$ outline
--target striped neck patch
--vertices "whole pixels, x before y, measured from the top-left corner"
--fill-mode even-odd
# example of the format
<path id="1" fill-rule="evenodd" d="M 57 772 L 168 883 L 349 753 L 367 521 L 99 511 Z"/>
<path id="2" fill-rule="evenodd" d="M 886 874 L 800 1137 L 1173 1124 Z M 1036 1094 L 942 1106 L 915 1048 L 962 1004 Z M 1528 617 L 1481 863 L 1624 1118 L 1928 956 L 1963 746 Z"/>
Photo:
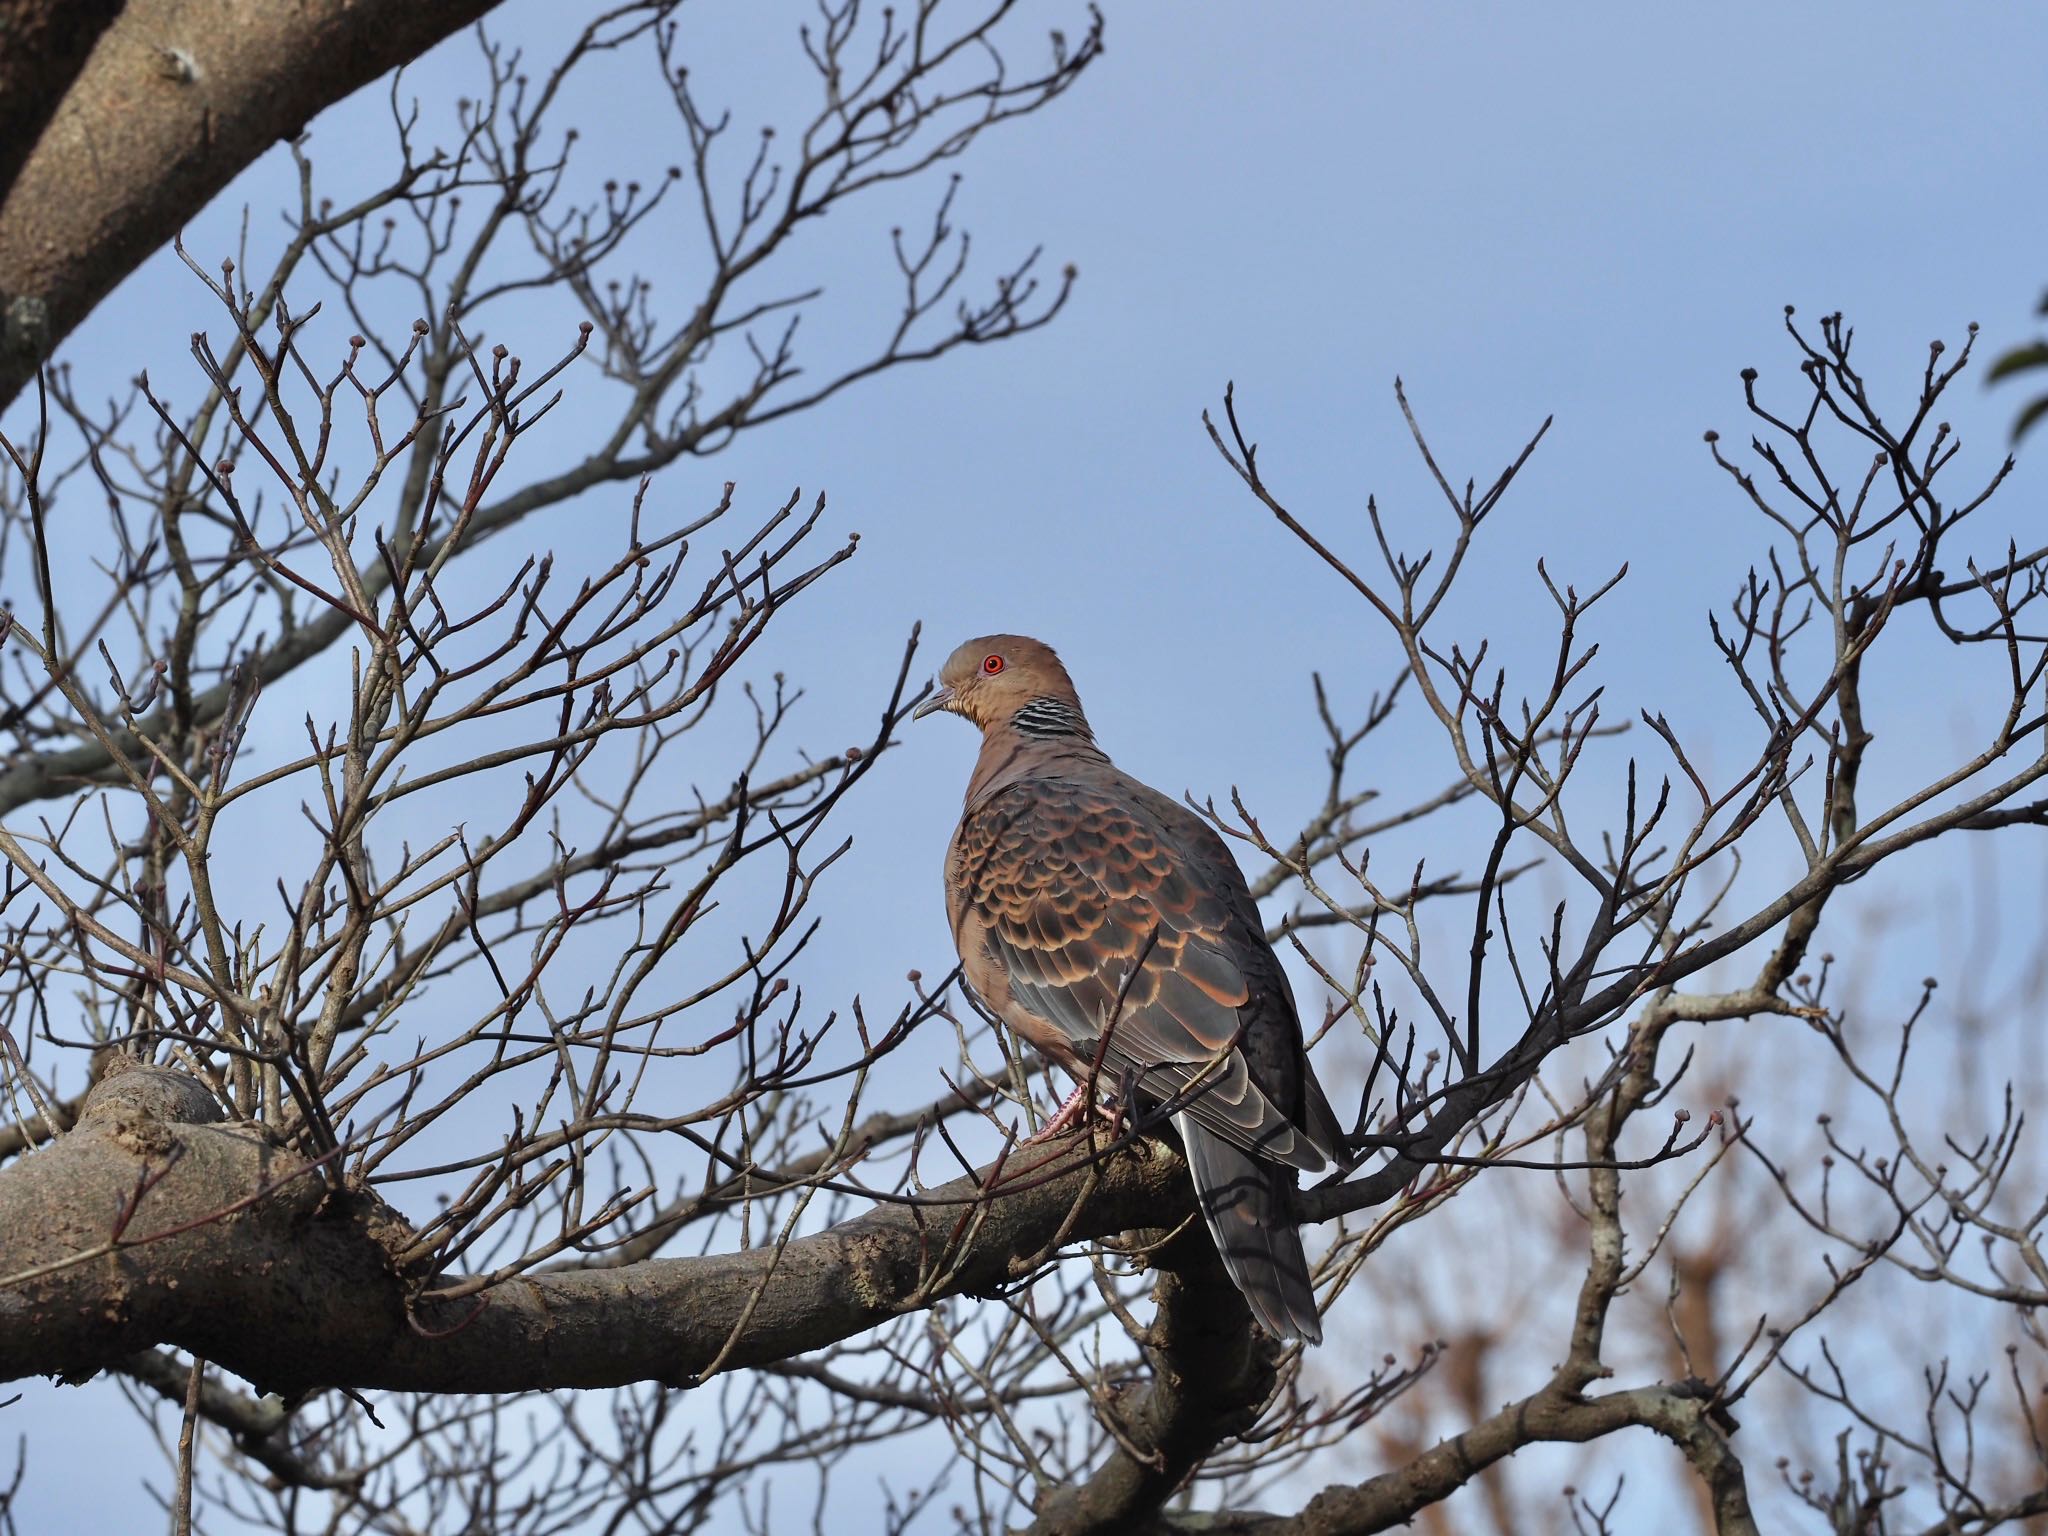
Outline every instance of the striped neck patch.
<path id="1" fill-rule="evenodd" d="M 1077 737 L 1092 742 L 1092 732 L 1076 704 L 1049 696 L 1042 696 L 1029 701 L 1016 712 L 1010 723 L 1019 734 L 1034 739 Z"/>

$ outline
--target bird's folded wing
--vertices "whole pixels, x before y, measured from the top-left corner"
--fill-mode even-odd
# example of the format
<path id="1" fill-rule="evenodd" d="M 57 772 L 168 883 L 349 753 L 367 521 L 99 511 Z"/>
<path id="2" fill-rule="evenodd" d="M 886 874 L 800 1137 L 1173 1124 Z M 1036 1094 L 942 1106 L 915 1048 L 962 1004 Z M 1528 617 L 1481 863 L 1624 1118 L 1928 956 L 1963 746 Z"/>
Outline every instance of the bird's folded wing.
<path id="1" fill-rule="evenodd" d="M 1134 1068 L 1148 1097 L 1162 1101 L 1193 1093 L 1184 1113 L 1223 1138 L 1265 1158 L 1312 1172 L 1324 1167 L 1324 1155 L 1252 1080 L 1240 1033 L 1263 1023 L 1294 1030 L 1291 1012 L 1267 1022 L 1265 1012 L 1291 1006 L 1271 995 L 1254 999 L 1246 974 L 1272 966 L 1243 951 L 1247 926 L 1232 901 L 1134 796 L 1119 795 L 1117 784 L 1036 778 L 1013 785 L 968 813 L 959 831 L 958 903 L 1006 974 L 1015 1003 L 1071 1041 L 1084 1062 L 1100 1054 L 1107 1082 Z"/>

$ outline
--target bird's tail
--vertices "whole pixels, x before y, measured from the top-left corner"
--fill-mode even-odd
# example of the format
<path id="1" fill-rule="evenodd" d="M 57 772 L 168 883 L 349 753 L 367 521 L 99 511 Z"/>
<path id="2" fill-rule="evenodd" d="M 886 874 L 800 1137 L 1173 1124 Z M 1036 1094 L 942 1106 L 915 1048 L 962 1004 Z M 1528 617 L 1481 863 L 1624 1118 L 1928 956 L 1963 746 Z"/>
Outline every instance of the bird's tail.
<path id="1" fill-rule="evenodd" d="M 1321 1343 L 1322 1334 L 1313 1288 L 1289 1199 L 1295 1178 L 1293 1170 L 1260 1160 L 1181 1114 L 1174 1117 L 1184 1145 L 1199 1202 L 1224 1265 L 1260 1325 L 1272 1336 Z"/>

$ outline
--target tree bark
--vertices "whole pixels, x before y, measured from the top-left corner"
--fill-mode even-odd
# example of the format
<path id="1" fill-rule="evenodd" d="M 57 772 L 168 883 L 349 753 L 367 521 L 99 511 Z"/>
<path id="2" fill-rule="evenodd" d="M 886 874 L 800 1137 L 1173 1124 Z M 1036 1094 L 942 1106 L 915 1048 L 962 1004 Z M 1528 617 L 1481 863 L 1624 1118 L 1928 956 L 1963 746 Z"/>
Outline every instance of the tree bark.
<path id="1" fill-rule="evenodd" d="M 1587 1397 L 1561 1390 L 1552 1382 L 1402 1465 L 1358 1484 L 1325 1487 L 1296 1516 L 1224 1511 L 1176 1526 L 1225 1536 L 1369 1536 L 1409 1524 L 1415 1515 L 1464 1488 L 1478 1472 L 1535 1443 L 1584 1443 L 1631 1428 L 1651 1430 L 1678 1447 L 1707 1488 L 1717 1536 L 1760 1536 L 1749 1506 L 1744 1470 L 1724 1435 L 1713 1423 L 1710 1402 L 1680 1387 L 1652 1386 Z"/>
<path id="2" fill-rule="evenodd" d="M 310 0 L 254 5 L 238 0 L 131 0 L 124 8 L 99 0 L 0 0 L 0 190 L 0 409 L 34 377 L 36 368 L 110 291 L 273 143 L 296 136 L 315 114 L 487 13 L 497 0 Z M 26 161 L 6 174 L 15 144 Z M 34 84 L 17 98 L 16 73 Z M 14 137 L 16 115 L 29 131 Z"/>
<path id="3" fill-rule="evenodd" d="M 282 1395 L 327 1386 L 476 1394 L 652 1381 L 691 1386 L 707 1372 L 779 1360 L 850 1337 L 941 1297 L 989 1292 L 1030 1272 L 1064 1225 L 1066 1241 L 1143 1226 L 1193 1206 L 1183 1162 L 1158 1143 L 1104 1157 L 1090 1169 L 1085 1141 L 1012 1151 L 997 1195 L 976 1201 L 986 1172 L 926 1192 L 919 1207 L 882 1203 L 863 1216 L 779 1248 L 518 1277 L 455 1303 L 424 1301 L 390 1259 L 412 1235 L 406 1220 L 370 1190 L 331 1186 L 324 1172 L 247 1124 L 229 1123 L 195 1079 L 124 1059 L 90 1093 L 75 1129 L 0 1172 L 0 1381 L 46 1372 L 81 1378 L 152 1345 L 175 1345 Z"/>
<path id="4" fill-rule="evenodd" d="M 4 199 L 53 113 L 90 55 L 95 42 L 120 12 L 123 0 L 0 0 L 0 202 Z"/>
<path id="5" fill-rule="evenodd" d="M 1190 1222 L 1159 1251 L 1158 1311 L 1143 1343 L 1153 1379 L 1110 1409 L 1122 1418 L 1124 1434 L 1085 1482 L 1043 1491 L 1039 1510 L 1023 1536 L 1124 1536 L 1157 1528 L 1155 1516 L 1196 1467 L 1224 1440 L 1250 1429 L 1275 1388 L 1277 1346 L 1250 1328 L 1248 1309 L 1225 1270 L 1210 1235 L 1200 1222 Z"/>

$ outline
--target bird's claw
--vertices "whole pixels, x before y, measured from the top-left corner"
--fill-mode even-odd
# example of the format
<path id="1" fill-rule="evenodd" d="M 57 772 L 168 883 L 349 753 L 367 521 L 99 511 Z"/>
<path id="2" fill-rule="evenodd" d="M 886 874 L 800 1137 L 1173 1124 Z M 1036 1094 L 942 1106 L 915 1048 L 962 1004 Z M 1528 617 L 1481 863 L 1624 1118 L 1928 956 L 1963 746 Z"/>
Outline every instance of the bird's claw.
<path id="1" fill-rule="evenodd" d="M 1026 1144 L 1049 1140 L 1065 1132 L 1081 1120 L 1090 1104 L 1115 1126 L 1121 1119 L 1121 1105 L 1115 1096 L 1094 1092 L 1095 1085 L 1084 1079 L 1066 1098 L 1049 1121 L 1026 1140 Z"/>

